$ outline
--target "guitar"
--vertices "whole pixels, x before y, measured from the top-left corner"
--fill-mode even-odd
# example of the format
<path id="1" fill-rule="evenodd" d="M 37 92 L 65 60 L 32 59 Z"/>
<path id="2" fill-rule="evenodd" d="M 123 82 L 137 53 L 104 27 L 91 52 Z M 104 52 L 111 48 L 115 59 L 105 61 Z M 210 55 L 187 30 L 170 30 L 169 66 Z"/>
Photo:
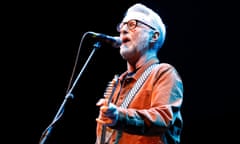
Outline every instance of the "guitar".
<path id="1" fill-rule="evenodd" d="M 114 75 L 114 79 L 113 77 L 112 81 L 109 82 L 104 94 L 104 97 L 108 100 L 107 105 L 109 105 L 112 100 L 113 94 L 116 88 L 116 86 L 118 82 L 118 75 Z M 104 125 L 102 125 L 101 133 L 100 142 L 99 144 L 105 144 L 106 138 L 107 137 L 109 137 L 111 133 L 112 130 L 106 126 Z"/>

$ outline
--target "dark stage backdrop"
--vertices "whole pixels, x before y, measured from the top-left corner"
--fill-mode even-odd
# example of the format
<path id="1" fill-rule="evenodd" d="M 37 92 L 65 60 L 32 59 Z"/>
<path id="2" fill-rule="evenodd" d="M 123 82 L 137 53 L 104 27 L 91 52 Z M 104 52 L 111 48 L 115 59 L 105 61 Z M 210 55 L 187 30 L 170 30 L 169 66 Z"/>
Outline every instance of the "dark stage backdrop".
<path id="1" fill-rule="evenodd" d="M 55 2 L 19 2 L 6 4 L 7 9 L 4 12 L 4 20 L 7 42 L 4 48 L 6 53 L 4 72 L 4 88 L 6 100 L 1 102 L 6 105 L 3 110 L 6 115 L 2 119 L 6 120 L 5 127 L 7 127 L 2 133 L 6 134 L 6 143 L 15 143 L 13 141 L 26 144 L 38 144 L 42 133 L 45 129 L 52 121 L 64 100 L 72 74 L 76 58 L 79 57 L 72 81 L 76 80 L 86 61 L 93 49 L 94 40 L 89 38 L 84 40 L 79 55 L 78 52 L 81 40 L 85 32 L 90 31 L 101 33 L 113 36 L 117 35 L 116 26 L 121 20 L 127 8 L 136 2 L 142 2 L 156 10 L 162 17 L 167 27 L 167 35 L 166 42 L 160 52 L 159 56 L 161 61 L 169 63 L 176 67 L 182 77 L 184 85 L 184 100 L 182 112 L 184 121 L 184 127 L 182 135 L 182 144 L 205 143 L 207 139 L 217 141 L 221 135 L 217 122 L 221 124 L 224 110 L 223 106 L 213 106 L 217 99 L 217 105 L 222 105 L 223 99 L 219 91 L 220 87 L 215 87 L 213 82 L 217 79 L 214 69 L 218 68 L 216 64 L 217 60 L 213 58 L 209 48 L 213 46 L 211 43 L 210 31 L 207 36 L 202 32 L 207 29 L 212 18 L 210 13 L 208 13 L 209 7 L 204 4 L 193 4 L 191 0 L 175 1 L 170 0 L 146 1 L 127 0 L 101 1 L 97 1 L 89 0 L 80 2 L 59 1 Z M 95 105 L 98 99 L 102 97 L 108 82 L 113 78 L 114 74 L 121 74 L 126 68 L 125 61 L 120 58 L 119 49 L 115 49 L 108 45 L 103 43 L 101 47 L 95 51 L 88 64 L 74 88 L 72 92 L 74 98 L 67 102 L 63 115 L 53 128 L 50 135 L 47 139 L 46 144 L 93 144 L 95 141 L 95 128 L 96 124 L 95 119 L 98 114 L 98 109 Z M 199 21 L 199 19 L 205 19 L 206 21 Z M 203 69 L 207 67 L 207 72 Z M 203 44 L 203 35 L 205 43 Z"/>

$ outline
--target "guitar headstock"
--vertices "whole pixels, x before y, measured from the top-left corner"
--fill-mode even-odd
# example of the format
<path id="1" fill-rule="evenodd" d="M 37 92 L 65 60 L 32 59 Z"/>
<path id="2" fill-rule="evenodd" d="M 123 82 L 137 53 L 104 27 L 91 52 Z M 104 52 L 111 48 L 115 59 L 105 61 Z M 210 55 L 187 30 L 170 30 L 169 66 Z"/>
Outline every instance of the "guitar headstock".
<path id="1" fill-rule="evenodd" d="M 112 81 L 108 82 L 107 88 L 106 89 L 104 93 L 104 96 L 107 100 L 108 98 L 108 105 L 110 103 L 114 92 L 117 84 L 118 82 L 118 75 L 114 75 L 114 79 L 113 77 Z"/>

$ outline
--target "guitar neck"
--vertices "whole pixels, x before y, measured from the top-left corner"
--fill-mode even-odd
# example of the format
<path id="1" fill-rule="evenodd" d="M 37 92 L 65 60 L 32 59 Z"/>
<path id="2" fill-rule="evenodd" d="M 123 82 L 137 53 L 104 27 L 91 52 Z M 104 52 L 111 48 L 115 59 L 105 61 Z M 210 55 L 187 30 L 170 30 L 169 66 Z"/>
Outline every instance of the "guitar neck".
<path id="1" fill-rule="evenodd" d="M 116 88 L 116 86 L 118 82 L 118 75 L 115 75 L 112 81 L 110 81 L 106 90 L 105 89 L 104 97 L 108 99 L 108 101 L 107 105 L 109 105 L 112 100 L 113 95 Z M 106 133 L 107 127 L 106 125 L 102 125 L 102 128 L 100 140 L 100 144 L 105 144 L 106 138 Z"/>
<path id="2" fill-rule="evenodd" d="M 105 144 L 106 130 L 106 126 L 104 125 L 103 124 L 102 129 L 100 141 L 100 144 Z"/>

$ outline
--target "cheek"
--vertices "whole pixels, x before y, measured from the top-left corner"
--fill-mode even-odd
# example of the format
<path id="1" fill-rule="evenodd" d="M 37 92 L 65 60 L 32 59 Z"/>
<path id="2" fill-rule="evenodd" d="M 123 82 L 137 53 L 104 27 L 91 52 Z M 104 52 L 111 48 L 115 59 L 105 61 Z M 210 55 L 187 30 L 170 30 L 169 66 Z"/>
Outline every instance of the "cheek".
<path id="1" fill-rule="evenodd" d="M 138 45 L 142 45 L 146 40 L 146 34 L 142 32 L 134 30 L 136 31 L 133 33 L 131 33 L 131 36 L 132 40 L 136 47 L 137 44 Z"/>

